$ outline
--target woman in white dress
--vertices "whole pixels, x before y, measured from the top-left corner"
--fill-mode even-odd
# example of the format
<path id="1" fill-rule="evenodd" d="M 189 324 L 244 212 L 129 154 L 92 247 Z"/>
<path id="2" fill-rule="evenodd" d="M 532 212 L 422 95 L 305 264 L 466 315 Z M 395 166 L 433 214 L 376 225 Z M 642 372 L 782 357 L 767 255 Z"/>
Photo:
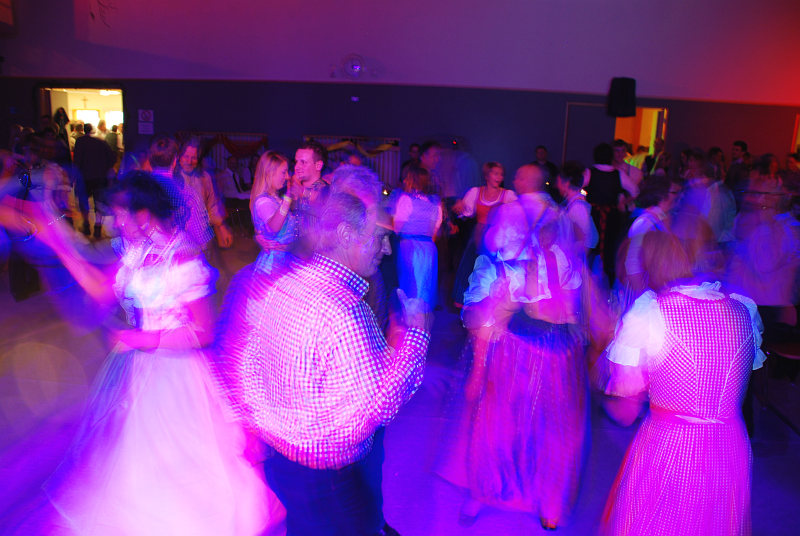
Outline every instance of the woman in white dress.
<path id="1" fill-rule="evenodd" d="M 283 508 L 263 482 L 258 471 L 242 456 L 248 439 L 222 403 L 203 351 L 213 336 L 211 299 L 215 274 L 192 244 L 170 224 L 174 207 L 158 182 L 146 173 L 135 172 L 121 179 L 115 192 L 109 198 L 124 248 L 115 274 L 104 273 L 82 258 L 67 229 L 51 222 L 37 207 L 28 206 L 28 215 L 39 229 L 39 238 L 52 247 L 87 293 L 99 303 L 119 300 L 131 325 L 110 333 L 118 341 L 101 370 L 91 392 L 88 407 L 76 437 L 63 463 L 44 486 L 48 496 L 70 531 L 76 534 L 150 535 L 159 534 L 263 534 L 266 529 L 282 531 Z"/>
<path id="2" fill-rule="evenodd" d="M 461 218 L 475 218 L 476 222 L 472 235 L 465 249 L 456 274 L 453 293 L 453 297 L 456 307 L 463 307 L 464 294 L 469 286 L 468 279 L 474 267 L 475 261 L 480 254 L 484 253 L 482 243 L 484 231 L 489 220 L 489 214 L 492 209 L 503 204 L 515 201 L 517 197 L 514 191 L 502 187 L 504 178 L 504 168 L 501 163 L 490 161 L 483 165 L 482 172 L 486 185 L 469 189 L 463 199 L 456 202 L 452 210 Z"/>

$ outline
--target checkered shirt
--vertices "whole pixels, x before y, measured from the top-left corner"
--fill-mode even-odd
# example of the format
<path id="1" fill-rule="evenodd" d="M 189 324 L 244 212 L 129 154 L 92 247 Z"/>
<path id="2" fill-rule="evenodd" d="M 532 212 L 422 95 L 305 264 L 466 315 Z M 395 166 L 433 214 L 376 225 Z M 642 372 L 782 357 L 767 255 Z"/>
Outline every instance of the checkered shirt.
<path id="1" fill-rule="evenodd" d="M 189 185 L 183 184 L 168 172 L 161 172 L 154 170 L 152 174 L 165 189 L 175 208 L 173 219 L 177 228 L 185 232 L 187 236 L 198 248 L 203 249 L 214 236 L 213 232 L 209 224 L 209 216 L 201 195 Z"/>
<path id="2" fill-rule="evenodd" d="M 232 330 L 241 332 L 239 349 L 223 349 L 220 353 L 228 368 L 227 385 L 234 378 L 233 400 L 243 416 L 265 441 L 288 459 L 314 469 L 333 469 L 342 467 L 364 458 L 372 448 L 373 435 L 377 427 L 388 423 L 421 384 L 425 357 L 431 335 L 419 329 L 409 328 L 397 350 L 389 347 L 370 308 L 363 299 L 369 284 L 348 268 L 324 256 L 316 255 L 268 284 L 258 272 L 248 281 L 243 314 L 233 319 L 232 325 L 243 321 L 245 327 L 231 325 Z"/>

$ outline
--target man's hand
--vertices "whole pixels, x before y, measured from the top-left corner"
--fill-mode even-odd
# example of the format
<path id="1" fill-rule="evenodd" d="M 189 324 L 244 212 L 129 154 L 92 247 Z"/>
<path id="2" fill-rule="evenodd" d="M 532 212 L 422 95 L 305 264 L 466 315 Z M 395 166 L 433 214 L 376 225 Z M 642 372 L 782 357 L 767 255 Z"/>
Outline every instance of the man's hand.
<path id="1" fill-rule="evenodd" d="M 221 248 L 228 248 L 232 246 L 233 242 L 233 235 L 229 228 L 224 223 L 215 228 L 218 243 Z"/>
<path id="2" fill-rule="evenodd" d="M 287 190 L 286 194 L 294 200 L 299 200 L 302 196 L 304 191 L 304 187 L 300 180 L 295 178 L 295 176 L 293 176 L 288 179 L 287 184 Z"/>
<path id="3" fill-rule="evenodd" d="M 433 316 L 427 304 L 424 300 L 417 298 L 408 298 L 404 291 L 398 288 L 397 295 L 402 307 L 404 322 L 408 328 L 418 328 L 430 333 L 433 321 Z"/>

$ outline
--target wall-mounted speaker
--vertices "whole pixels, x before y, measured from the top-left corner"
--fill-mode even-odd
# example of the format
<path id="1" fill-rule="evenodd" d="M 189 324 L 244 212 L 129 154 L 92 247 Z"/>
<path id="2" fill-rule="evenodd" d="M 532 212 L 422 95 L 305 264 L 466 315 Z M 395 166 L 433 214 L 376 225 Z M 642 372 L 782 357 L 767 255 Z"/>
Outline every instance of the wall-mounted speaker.
<path id="1" fill-rule="evenodd" d="M 616 117 L 630 117 L 636 115 L 636 79 L 620 77 L 621 78 L 612 78 L 607 100 L 607 112 L 609 116 Z"/>

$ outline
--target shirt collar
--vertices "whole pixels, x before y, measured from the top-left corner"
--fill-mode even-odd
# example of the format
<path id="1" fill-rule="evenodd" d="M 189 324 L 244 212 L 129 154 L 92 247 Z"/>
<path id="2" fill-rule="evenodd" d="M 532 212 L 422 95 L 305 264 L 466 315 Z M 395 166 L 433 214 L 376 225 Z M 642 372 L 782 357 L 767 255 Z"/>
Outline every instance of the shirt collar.
<path id="1" fill-rule="evenodd" d="M 659 206 L 655 205 L 652 206 L 647 208 L 646 211 L 648 211 L 658 218 L 659 219 L 663 221 L 666 220 L 667 215 Z"/>
<path id="2" fill-rule="evenodd" d="M 548 194 L 537 191 L 520 194 L 517 195 L 520 200 L 527 200 L 532 202 L 548 204 L 552 199 Z"/>
<path id="3" fill-rule="evenodd" d="M 312 258 L 312 263 L 320 269 L 325 274 L 339 281 L 349 288 L 360 299 L 366 295 L 369 287 L 369 283 L 349 268 L 338 262 L 330 258 L 320 254 L 314 254 Z"/>

